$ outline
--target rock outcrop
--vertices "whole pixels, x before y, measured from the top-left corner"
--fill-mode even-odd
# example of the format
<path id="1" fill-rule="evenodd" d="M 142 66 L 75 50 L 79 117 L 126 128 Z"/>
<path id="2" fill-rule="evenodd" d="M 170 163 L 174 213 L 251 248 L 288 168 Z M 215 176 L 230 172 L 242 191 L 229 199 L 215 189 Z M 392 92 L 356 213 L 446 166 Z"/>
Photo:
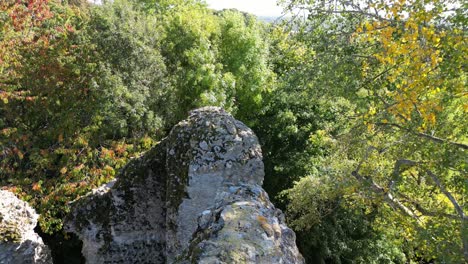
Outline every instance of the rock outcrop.
<path id="1" fill-rule="evenodd" d="M 0 264 L 41 264 L 52 263 L 50 251 L 44 244 L 41 238 L 33 231 L 37 224 L 38 216 L 34 210 L 25 202 L 19 199 L 12 192 L 0 190 Z"/>
<path id="2" fill-rule="evenodd" d="M 219 108 L 208 107 L 192 111 L 188 119 L 177 124 L 166 138 L 140 158 L 132 160 L 123 170 L 115 181 L 92 192 L 72 205 L 72 212 L 66 220 L 66 229 L 77 234 L 83 242 L 83 253 L 88 263 L 304 263 L 297 249 L 294 232 L 285 225 L 282 213 L 273 206 L 261 186 L 264 176 L 264 171 L 260 146 L 252 130 Z"/>

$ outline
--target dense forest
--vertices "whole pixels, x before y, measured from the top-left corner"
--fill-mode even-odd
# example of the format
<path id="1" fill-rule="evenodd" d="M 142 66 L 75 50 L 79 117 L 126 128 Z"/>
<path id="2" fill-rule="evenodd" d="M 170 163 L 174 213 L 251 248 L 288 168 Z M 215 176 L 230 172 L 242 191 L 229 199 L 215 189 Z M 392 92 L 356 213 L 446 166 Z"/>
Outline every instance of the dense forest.
<path id="1" fill-rule="evenodd" d="M 7 0 L 0 3 L 0 186 L 17 194 L 41 213 L 40 228 L 46 234 L 62 233 L 62 219 L 69 211 L 68 202 L 109 181 L 128 161 L 149 149 L 165 136 L 170 128 L 196 107 L 211 105 L 222 107 L 253 129 L 261 141 L 266 173 L 264 186 L 274 203 L 286 213 L 288 224 L 296 231 L 298 246 L 308 263 L 465 263 L 468 259 L 468 178 L 467 3 L 448 0 L 368 0 L 356 1 L 284 0 L 279 2 L 289 15 L 270 23 L 260 21 L 255 16 L 235 10 L 213 11 L 200 0 L 117 0 L 95 5 L 83 0 Z"/>

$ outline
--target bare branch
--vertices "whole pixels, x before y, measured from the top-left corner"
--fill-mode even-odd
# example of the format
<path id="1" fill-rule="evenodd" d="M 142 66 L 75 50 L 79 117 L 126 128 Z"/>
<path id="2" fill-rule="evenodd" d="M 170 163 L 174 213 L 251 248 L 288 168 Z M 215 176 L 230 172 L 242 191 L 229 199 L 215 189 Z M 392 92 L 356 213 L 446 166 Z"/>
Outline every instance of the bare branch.
<path id="1" fill-rule="evenodd" d="M 318 9 L 304 8 L 310 12 L 314 12 L 326 14 L 358 14 L 376 19 L 378 20 L 390 22 L 397 22 L 394 20 L 385 18 L 372 13 L 366 12 L 363 10 L 332 10 L 322 9 Z"/>
<path id="2" fill-rule="evenodd" d="M 413 161 L 401 159 L 396 161 L 395 164 L 392 174 L 392 178 L 390 182 L 389 183 L 388 189 L 391 190 L 393 189 L 394 185 L 399 178 L 400 176 L 400 167 L 403 165 L 413 166 L 417 164 L 418 163 L 413 162 Z"/>
<path id="3" fill-rule="evenodd" d="M 401 211 L 405 214 L 411 217 L 417 221 L 418 223 L 422 223 L 421 222 L 419 218 L 411 209 L 407 207 L 397 199 L 389 192 L 385 191 L 385 189 L 370 179 L 370 177 L 360 175 L 357 171 L 353 171 L 352 174 L 358 181 L 368 183 L 370 184 L 372 191 L 383 196 L 384 200 L 392 207 Z"/>
<path id="4" fill-rule="evenodd" d="M 448 144 L 464 149 L 468 149 L 468 145 L 461 143 L 449 141 L 441 138 L 424 133 L 420 132 L 416 132 L 409 129 L 403 127 L 403 126 L 393 123 L 375 123 L 376 125 L 381 126 L 390 126 L 395 127 L 410 133 L 414 135 L 416 135 L 420 137 L 423 137 L 437 143 L 443 143 Z"/>
<path id="5" fill-rule="evenodd" d="M 419 162 L 405 159 L 401 159 L 396 162 L 392 174 L 392 180 L 389 185 L 389 189 L 386 190 L 373 181 L 370 177 L 359 174 L 359 170 L 363 162 L 361 162 L 356 170 L 351 173 L 359 182 L 370 184 L 372 191 L 378 194 L 381 194 L 391 207 L 398 209 L 407 215 L 420 222 L 418 216 L 408 207 L 392 195 L 391 191 L 396 180 L 399 176 L 401 166 L 405 165 L 410 166 L 416 166 L 422 164 Z M 415 206 L 415 209 L 423 215 L 428 216 L 441 216 L 453 219 L 460 219 L 467 222 L 468 218 L 464 213 L 462 208 L 451 193 L 446 188 L 436 175 L 429 170 L 425 169 L 426 173 L 430 176 L 442 193 L 444 193 L 454 206 L 459 216 L 448 214 L 441 212 L 433 212 L 425 209 L 417 202 L 402 194 L 398 194 Z M 366 158 L 371 150 L 376 149 L 373 147 L 369 147 L 366 153 Z"/>
<path id="6" fill-rule="evenodd" d="M 440 190 L 451 202 L 458 214 L 462 220 L 468 220 L 468 217 L 464 214 L 463 209 L 459 204 L 453 195 L 446 189 L 444 185 L 436 175 L 429 170 L 428 169 L 424 169 L 425 171 L 431 178 L 435 183 Z M 394 177 L 398 177 L 400 172 L 400 166 L 405 165 L 411 166 L 415 166 L 421 164 L 421 162 L 413 161 L 412 160 L 400 159 L 395 164 L 395 166 L 392 175 Z"/>
<path id="7" fill-rule="evenodd" d="M 425 169 L 426 172 L 431 178 L 448 199 L 449 199 L 457 212 L 462 220 L 468 220 L 468 218 L 464 213 L 463 209 L 459 204 L 453 195 L 446 189 L 444 185 L 436 175 L 429 170 Z"/>
<path id="8" fill-rule="evenodd" d="M 435 217 L 440 216 L 456 220 L 459 220 L 459 216 L 457 215 L 452 214 L 448 214 L 444 212 L 440 212 L 430 211 L 424 208 L 420 203 L 401 193 L 398 194 L 398 195 L 404 198 L 405 201 L 412 204 L 415 208 L 417 211 L 421 213 L 421 215 Z"/>

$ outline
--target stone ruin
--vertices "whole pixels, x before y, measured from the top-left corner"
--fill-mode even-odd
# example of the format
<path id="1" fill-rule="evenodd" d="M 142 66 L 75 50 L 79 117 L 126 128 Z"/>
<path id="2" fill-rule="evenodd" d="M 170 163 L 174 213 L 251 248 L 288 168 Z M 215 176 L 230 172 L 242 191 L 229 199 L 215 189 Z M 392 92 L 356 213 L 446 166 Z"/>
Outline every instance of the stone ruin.
<path id="1" fill-rule="evenodd" d="M 33 208 L 32 208 L 25 202 L 16 197 L 14 194 L 8 191 L 0 190 L 0 264 L 47 264 L 52 263 L 51 253 L 49 249 L 43 242 L 41 238 L 34 230 L 37 224 L 38 216 Z"/>
<path id="2" fill-rule="evenodd" d="M 304 263 L 303 259 L 296 246 L 294 232 L 286 226 L 283 214 L 270 203 L 267 193 L 261 188 L 264 176 L 264 169 L 260 145 L 253 131 L 220 108 L 207 107 L 192 111 L 188 119 L 177 124 L 166 138 L 141 157 L 133 160 L 125 167 L 115 180 L 72 203 L 72 210 L 65 222 L 66 231 L 75 233 L 83 242 L 82 253 L 88 263 L 281 263 Z"/>

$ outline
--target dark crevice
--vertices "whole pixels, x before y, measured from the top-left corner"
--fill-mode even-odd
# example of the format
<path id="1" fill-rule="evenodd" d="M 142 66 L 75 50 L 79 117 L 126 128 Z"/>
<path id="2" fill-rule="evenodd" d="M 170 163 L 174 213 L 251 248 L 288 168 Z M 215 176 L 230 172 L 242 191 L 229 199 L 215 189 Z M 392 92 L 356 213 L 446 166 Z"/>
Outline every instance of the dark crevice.
<path id="1" fill-rule="evenodd" d="M 85 259 L 81 252 L 83 244 L 82 242 L 75 234 L 71 233 L 57 232 L 53 234 L 47 234 L 42 231 L 38 224 L 34 230 L 42 239 L 45 244 L 49 247 L 51 251 L 54 264 L 86 264 Z"/>

